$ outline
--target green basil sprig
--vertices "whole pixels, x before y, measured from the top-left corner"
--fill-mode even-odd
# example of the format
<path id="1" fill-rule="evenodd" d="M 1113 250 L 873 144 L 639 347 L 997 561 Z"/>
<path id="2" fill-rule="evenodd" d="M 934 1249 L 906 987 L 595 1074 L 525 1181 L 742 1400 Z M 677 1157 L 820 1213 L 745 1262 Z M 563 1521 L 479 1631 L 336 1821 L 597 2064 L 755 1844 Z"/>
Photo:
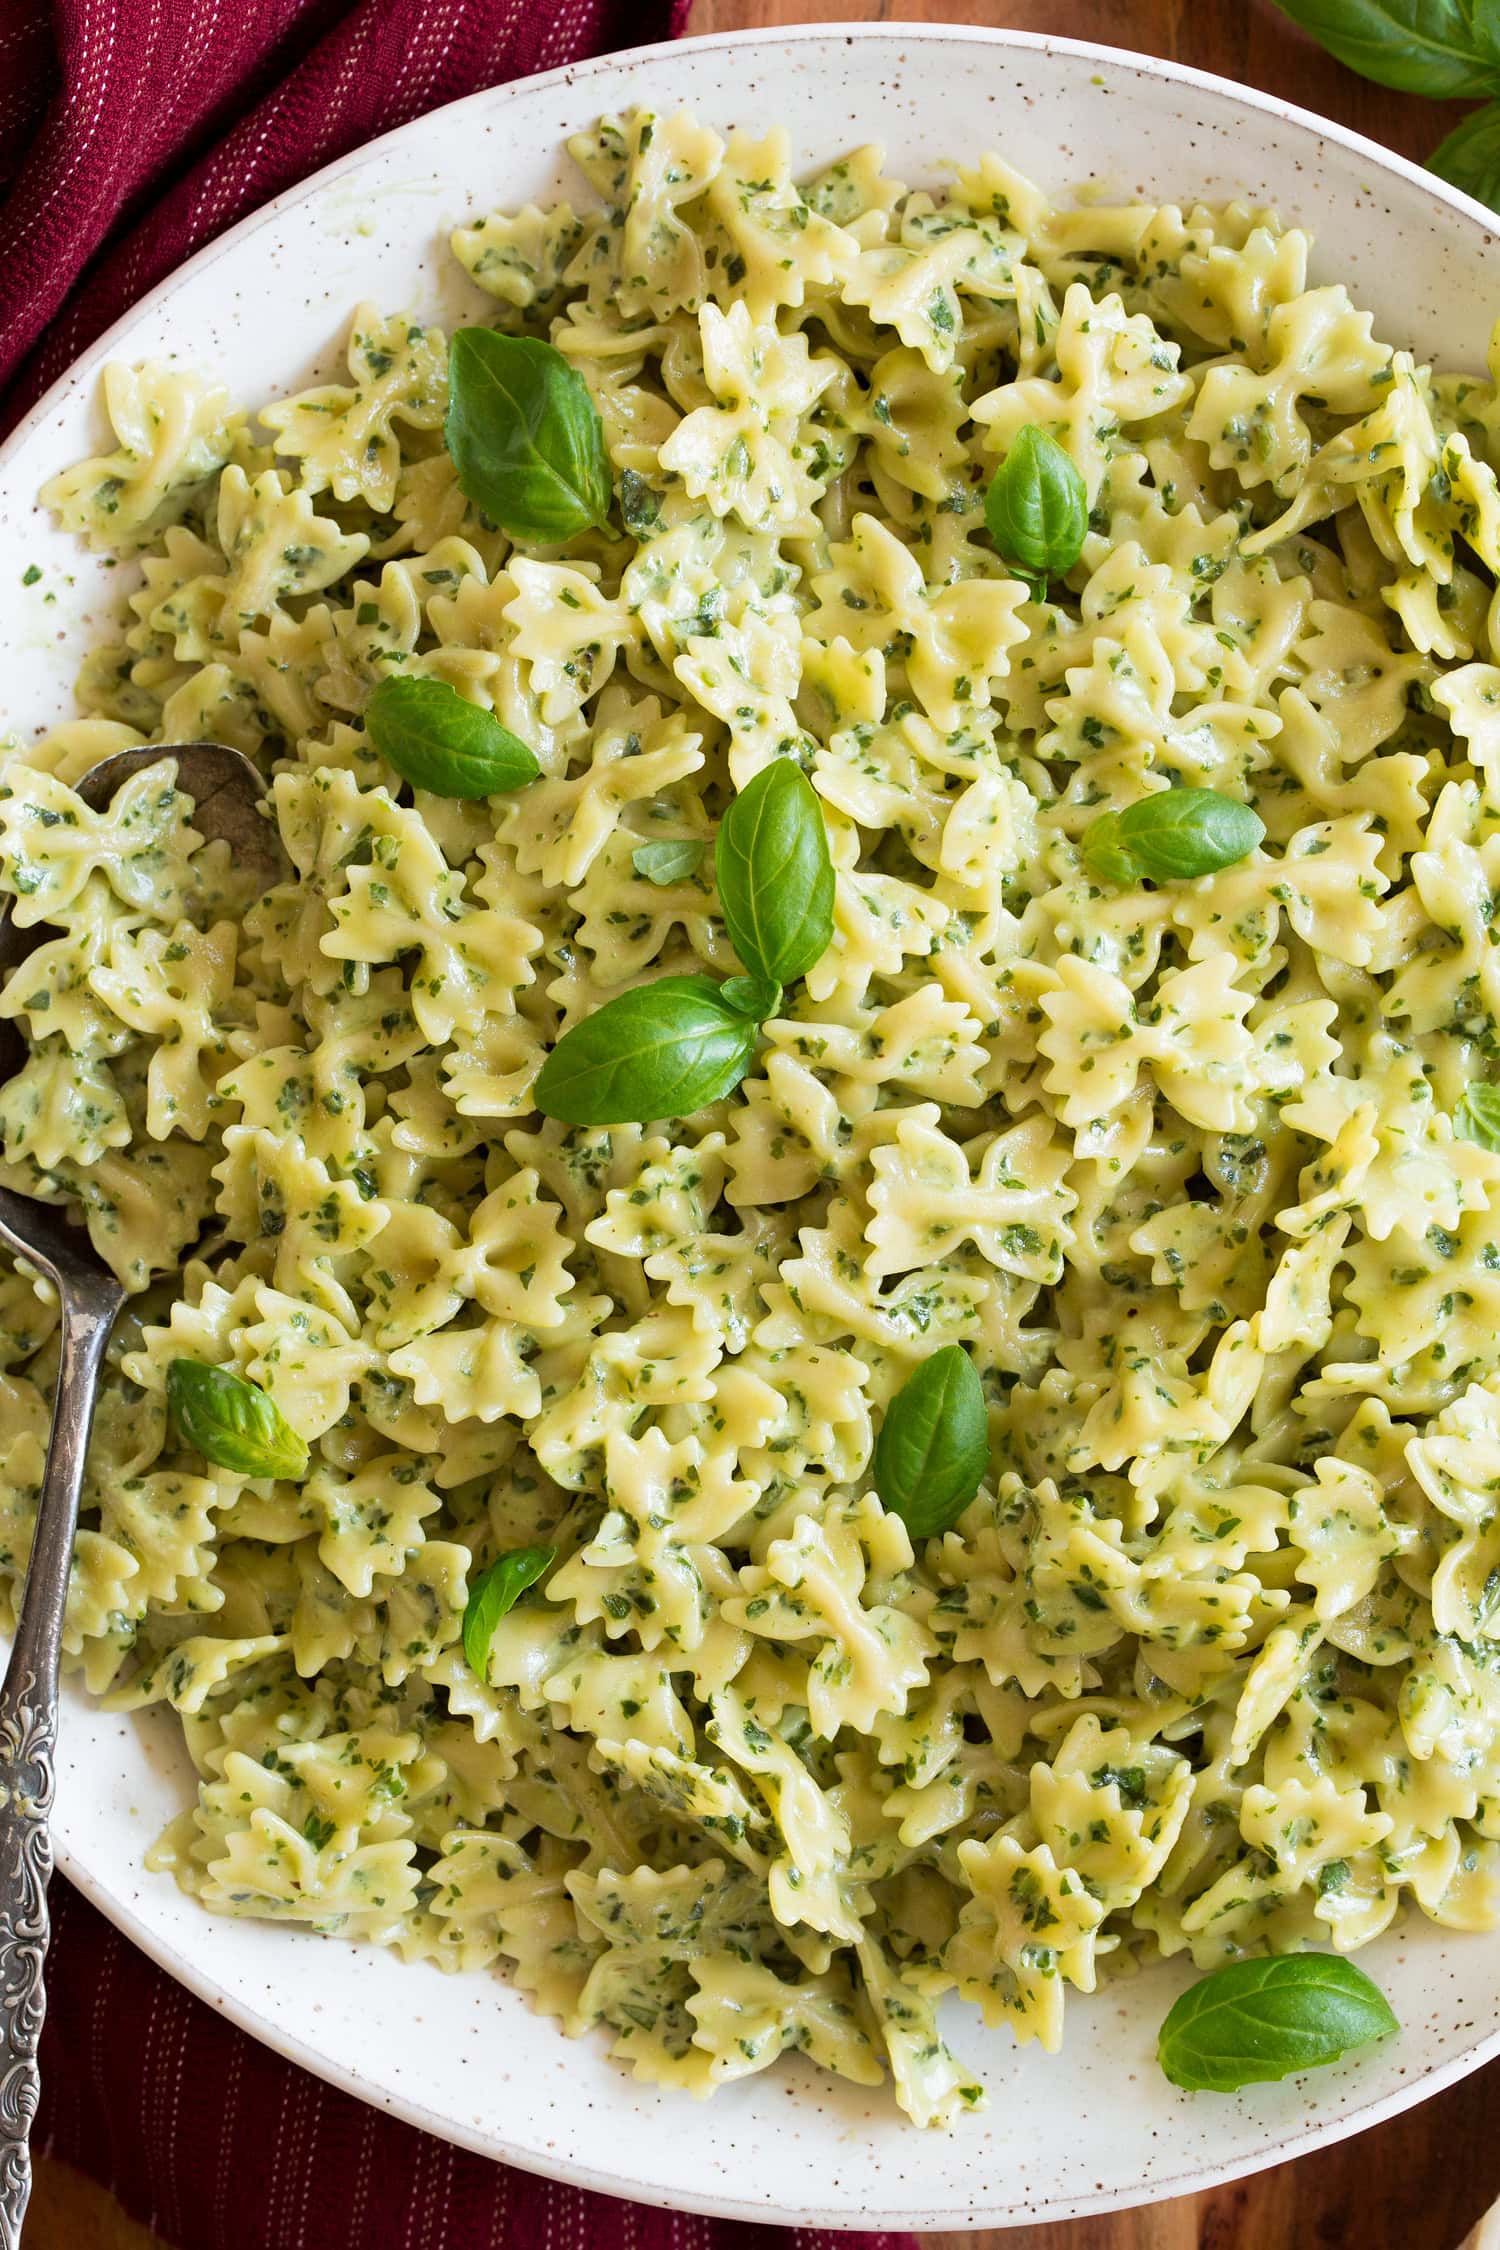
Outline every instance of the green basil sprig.
<path id="1" fill-rule="evenodd" d="M 1159 2036 L 1158 2059 L 1167 2078 L 1184 2089 L 1230 2092 L 1248 2084 L 1273 2081 L 1336 2061 L 1347 2052 L 1398 2030 L 1398 2021 L 1383 1994 L 1366 1974 L 1343 1957 L 1303 1953 L 1267 1959 L 1234 1961 L 1209 1974 L 1181 1995 L 1166 2017 Z"/>
<path id="2" fill-rule="evenodd" d="M 1434 172 L 1490 208 L 1500 212 L 1500 101 L 1492 101 L 1463 120 L 1440 144 L 1427 163 Z"/>
<path id="3" fill-rule="evenodd" d="M 469 1593 L 462 1624 L 462 1642 L 466 1663 L 481 1681 L 488 1682 L 487 1665 L 491 1641 L 497 1625 L 525 1590 L 538 1581 L 556 1560 L 557 1550 L 549 1545 L 536 1545 L 505 1553 L 480 1574 Z"/>
<path id="4" fill-rule="evenodd" d="M 466 700 L 444 681 L 427 678 L 388 676 L 375 687 L 365 707 L 365 730 L 381 756 L 415 787 L 449 799 L 476 799 L 513 789 L 537 778 L 541 769 L 534 752 L 489 711 Z"/>
<path id="5" fill-rule="evenodd" d="M 872 1482 L 884 1508 L 900 1516 L 914 1538 L 928 1538 L 949 1528 L 975 1497 L 988 1464 L 987 1414 L 980 1378 L 965 1350 L 956 1343 L 942 1348 L 922 1362 L 892 1399 L 882 1421 L 872 1456 Z"/>
<path id="6" fill-rule="evenodd" d="M 310 1449 L 265 1391 L 229 1370 L 180 1356 L 168 1365 L 166 1392 L 170 1415 L 182 1439 L 212 1464 L 251 1478 L 301 1478 L 307 1471 Z"/>
<path id="7" fill-rule="evenodd" d="M 721 982 L 705 975 L 664 977 L 619 996 L 563 1034 L 535 1081 L 533 1097 L 541 1113 L 571 1124 L 598 1125 L 680 1118 L 724 1097 L 742 1081 L 754 1056 L 758 1026 L 780 1007 L 783 985 L 811 969 L 833 936 L 834 875 L 823 818 L 815 792 L 798 766 L 783 757 L 764 768 L 736 798 L 721 821 L 715 849 L 716 877 L 727 928 L 747 971 Z M 632 861 L 649 880 L 665 880 L 655 859 L 642 867 L 641 854 L 675 851 L 673 844 L 638 846 Z"/>
<path id="8" fill-rule="evenodd" d="M 1088 528 L 1087 488 L 1078 469 L 1062 446 L 1036 424 L 1023 425 L 991 482 L 985 501 L 986 523 L 1000 557 L 1041 591 L 1049 578 L 1065 574 L 1078 559 Z"/>
<path id="9" fill-rule="evenodd" d="M 1084 832 L 1081 847 L 1084 862 L 1094 875 L 1126 886 L 1147 878 L 1156 881 L 1187 880 L 1214 872 L 1242 860 L 1264 838 L 1265 826 L 1253 809 L 1242 801 L 1208 788 L 1171 788 L 1140 799 L 1123 810 L 1099 815 Z"/>
<path id="10" fill-rule="evenodd" d="M 808 972 L 826 950 L 832 936 L 835 881 L 826 830 L 817 795 L 802 769 L 791 758 L 777 757 L 761 769 L 731 803 L 721 820 L 715 844 L 715 872 L 721 907 L 731 941 L 749 972 L 784 987 Z"/>
<path id="11" fill-rule="evenodd" d="M 554 1047 L 535 1082 L 532 1099 L 543 1114 L 577 1126 L 682 1118 L 730 1093 L 744 1076 L 755 1053 L 758 1024 L 726 999 L 721 984 L 706 975 L 666 976 L 621 994 L 572 1027 Z"/>
<path id="12" fill-rule="evenodd" d="M 1476 1081 L 1467 1087 L 1454 1112 L 1454 1129 L 1457 1137 L 1477 1144 L 1491 1151 L 1500 1151 L 1500 1085 Z"/>
<path id="13" fill-rule="evenodd" d="M 1442 98 L 1466 98 L 1500 92 L 1500 14 L 1491 0 L 1277 0 L 1281 10 L 1349 68 L 1395 90 Z"/>
<path id="14" fill-rule="evenodd" d="M 1396 90 L 1438 98 L 1471 99 L 1500 96 L 1500 9 L 1494 0 L 1277 0 L 1285 13 L 1352 70 Z M 1500 102 L 1491 99 L 1486 107 L 1465 119 L 1440 145 L 1429 160 L 1429 169 L 1492 208 L 1500 210 Z"/>
<path id="15" fill-rule="evenodd" d="M 694 873 L 700 864 L 705 846 L 703 840 L 689 838 L 645 842 L 632 850 L 632 864 L 636 873 L 657 886 L 665 887 Z"/>
<path id="16" fill-rule="evenodd" d="M 607 524 L 613 491 L 601 419 L 581 375 L 555 347 L 534 337 L 505 335 L 481 326 L 455 330 L 450 346 L 448 403 L 444 436 L 463 493 L 510 536 L 544 544 L 561 543 L 582 530 Z"/>

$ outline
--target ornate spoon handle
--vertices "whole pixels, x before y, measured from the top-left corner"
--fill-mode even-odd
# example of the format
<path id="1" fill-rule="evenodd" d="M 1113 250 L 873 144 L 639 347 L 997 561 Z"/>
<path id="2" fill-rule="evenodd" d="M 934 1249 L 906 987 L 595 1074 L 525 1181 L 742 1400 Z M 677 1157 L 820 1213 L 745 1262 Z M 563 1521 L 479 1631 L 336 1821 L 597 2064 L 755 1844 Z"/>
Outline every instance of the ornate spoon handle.
<path id="1" fill-rule="evenodd" d="M 49 1826 L 53 1795 L 59 1661 L 64 1613 L 87 1441 L 101 1364 L 120 1294 L 97 1280 L 80 1289 L 72 1276 L 57 1275 L 62 1299 L 61 1354 L 52 1431 L 20 1618 L 0 1697 L 0 2250 L 20 2250 L 23 2219 L 31 2188 L 30 2132 L 39 2097 L 38 2046 L 45 2006 L 43 1971 L 49 1932 L 47 1889 L 53 1862 Z"/>

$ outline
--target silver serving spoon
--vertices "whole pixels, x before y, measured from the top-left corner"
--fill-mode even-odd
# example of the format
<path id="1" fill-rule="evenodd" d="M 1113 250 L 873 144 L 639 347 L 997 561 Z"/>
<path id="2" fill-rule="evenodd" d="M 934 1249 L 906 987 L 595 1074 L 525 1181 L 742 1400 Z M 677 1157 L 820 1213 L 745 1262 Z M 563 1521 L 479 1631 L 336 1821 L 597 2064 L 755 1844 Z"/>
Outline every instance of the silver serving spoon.
<path id="1" fill-rule="evenodd" d="M 17 1629 L 0 1693 L 0 2250 L 18 2250 L 31 2184 L 29 2137 L 40 2091 L 37 2053 L 45 2006 L 43 1970 L 50 1929 L 46 1896 L 53 1862 L 50 1838 L 61 1638 L 87 1442 L 108 1338 L 126 1294 L 78 1228 L 54 1206 L 0 1187 L 0 1241 L 49 1278 L 61 1308 L 61 1354 L 48 1452 Z M 122 783 L 144 767 L 169 757 L 177 762 L 179 788 L 194 800 L 194 826 L 208 841 L 226 840 L 243 870 L 275 880 L 281 868 L 273 831 L 256 810 L 266 785 L 249 758 L 216 743 L 130 749 L 102 760 L 78 783 L 78 793 L 93 810 L 102 810 Z M 18 967 L 47 931 L 16 927 L 7 900 L 0 914 L 0 983 Z M 25 1060 L 26 1044 L 10 1019 L 0 1017 L 0 1083 L 12 1076 Z"/>

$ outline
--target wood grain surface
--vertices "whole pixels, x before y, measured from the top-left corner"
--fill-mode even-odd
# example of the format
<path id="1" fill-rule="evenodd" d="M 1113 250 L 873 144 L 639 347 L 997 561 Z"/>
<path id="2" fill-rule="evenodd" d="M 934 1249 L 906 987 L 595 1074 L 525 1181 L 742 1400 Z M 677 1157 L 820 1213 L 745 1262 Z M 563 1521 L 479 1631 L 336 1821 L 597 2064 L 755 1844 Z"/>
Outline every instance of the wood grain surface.
<path id="1" fill-rule="evenodd" d="M 1048 2227 L 927 2238 L 927 2250 L 1452 2250 L 1500 2188 L 1500 2135 L 1493 2118 L 1500 2101 L 1500 2063 L 1404 2116 L 1319 2154 L 1216 2191 L 1125 2214 Z M 874 0 L 696 0 L 688 30 L 699 33 L 811 21 L 940 21 L 996 25 L 1088 39 L 1175 59 L 1275 93 L 1332 116 L 1419 161 L 1462 114 L 1457 108 L 1388 93 L 1347 73 L 1293 29 L 1267 0 L 929 0 Z M 26 2234 L 26 2250 L 159 2250 L 153 2237 L 128 2221 L 91 2183 L 44 2161 Z M 1086 2015 L 1078 2010 L 1069 2036 L 1088 2037 Z M 357 2244 L 329 2243 L 318 2250 L 357 2250 Z M 205 2250 L 184 2241 L 173 2250 Z M 413 2250 L 448 2250 L 435 2242 Z"/>

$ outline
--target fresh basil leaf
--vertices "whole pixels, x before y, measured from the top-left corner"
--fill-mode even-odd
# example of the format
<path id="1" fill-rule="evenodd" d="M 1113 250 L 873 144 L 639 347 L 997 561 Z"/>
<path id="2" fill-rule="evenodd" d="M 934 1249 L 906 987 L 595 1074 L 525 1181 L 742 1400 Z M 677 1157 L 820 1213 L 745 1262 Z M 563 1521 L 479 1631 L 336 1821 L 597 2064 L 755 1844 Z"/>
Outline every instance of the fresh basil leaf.
<path id="1" fill-rule="evenodd" d="M 1500 91 L 1500 11 L 1493 0 L 1276 0 L 1285 13 L 1345 65 L 1364 76 L 1396 90 L 1442 98 L 1474 97 Z"/>
<path id="2" fill-rule="evenodd" d="M 655 885 L 666 886 L 692 874 L 700 863 L 705 846 L 701 839 L 686 838 L 643 843 L 632 850 L 632 864 L 637 873 Z"/>
<path id="3" fill-rule="evenodd" d="M 872 1456 L 872 1482 L 884 1508 L 900 1516 L 914 1538 L 926 1538 L 948 1529 L 975 1497 L 989 1461 L 987 1414 L 980 1378 L 965 1350 L 956 1343 L 942 1348 L 922 1362 L 892 1399 L 882 1421 Z"/>
<path id="4" fill-rule="evenodd" d="M 784 987 L 808 972 L 825 951 L 832 937 L 835 882 L 826 828 L 817 795 L 800 767 L 790 757 L 778 757 L 761 769 L 731 803 L 720 822 L 715 849 L 715 870 L 722 911 L 732 944 L 750 972 Z"/>
<path id="5" fill-rule="evenodd" d="M 1500 1085 L 1476 1081 L 1467 1087 L 1454 1112 L 1454 1131 L 1458 1138 L 1475 1143 L 1491 1151 L 1500 1151 Z"/>
<path id="6" fill-rule="evenodd" d="M 445 682 L 436 679 L 390 676 L 380 682 L 369 697 L 364 714 L 366 731 L 381 756 L 415 787 L 449 799 L 479 799 L 514 788 L 536 779 L 542 769 L 533 751 L 487 710 L 466 700 Z"/>
<path id="7" fill-rule="evenodd" d="M 1000 557 L 1031 585 L 1036 599 L 1050 577 L 1064 574 L 1078 559 L 1088 528 L 1087 489 L 1081 474 L 1063 447 L 1036 424 L 1022 426 L 990 484 L 985 503 L 986 522 Z"/>
<path id="8" fill-rule="evenodd" d="M 508 1552 L 486 1568 L 474 1583 L 467 1601 L 462 1624 L 462 1642 L 466 1663 L 479 1680 L 488 1684 L 487 1666 L 491 1643 L 497 1625 L 527 1588 L 540 1579 L 556 1560 L 557 1550 L 549 1545 L 536 1545 Z"/>
<path id="9" fill-rule="evenodd" d="M 180 1356 L 168 1365 L 166 1391 L 169 1413 L 182 1439 L 213 1464 L 243 1476 L 296 1479 L 307 1473 L 309 1448 L 264 1390 L 229 1370 Z"/>
<path id="10" fill-rule="evenodd" d="M 1236 863 L 1256 847 L 1264 835 L 1264 823 L 1244 802 L 1208 788 L 1171 788 L 1140 799 L 1123 810 L 1098 816 L 1084 832 L 1081 847 L 1086 866 L 1096 875 L 1121 885 L 1145 878 L 1160 881 L 1193 879 Z"/>
<path id="11" fill-rule="evenodd" d="M 450 344 L 448 406 L 443 437 L 465 496 L 513 537 L 551 545 L 607 521 L 613 495 L 602 423 L 581 375 L 553 345 L 533 337 L 505 335 L 484 327 L 462 327 L 455 331 Z"/>
<path id="12" fill-rule="evenodd" d="M 1492 209 L 1500 212 L 1500 102 L 1493 101 L 1466 118 L 1441 144 L 1428 160 L 1429 169 Z"/>
<path id="13" fill-rule="evenodd" d="M 776 1012 L 782 1000 L 782 988 L 778 983 L 762 977 L 746 975 L 727 978 L 719 988 L 723 998 L 735 1011 L 760 1023 Z"/>
<path id="14" fill-rule="evenodd" d="M 1384 1996 L 1367 1975 L 1344 1957 L 1302 1953 L 1269 1959 L 1232 1961 L 1192 1985 L 1170 2009 L 1159 2034 L 1158 2059 L 1167 2078 L 1184 2089 L 1229 2092 L 1248 2084 L 1273 2081 L 1334 2062 L 1350 2050 L 1396 2031 L 1400 2025 Z"/>
<path id="15" fill-rule="evenodd" d="M 1119 836 L 1121 814 L 1108 813 L 1096 817 L 1083 832 L 1080 848 L 1086 866 L 1095 877 L 1125 887 L 1137 882 L 1144 871 Z"/>
<path id="16" fill-rule="evenodd" d="M 707 976 L 668 976 L 623 993 L 568 1030 L 549 1055 L 535 1083 L 533 1099 L 543 1114 L 571 1124 L 641 1123 L 685 1117 L 732 1091 L 745 1075 L 755 1051 L 757 1025 L 724 1000 L 721 986 Z"/>

